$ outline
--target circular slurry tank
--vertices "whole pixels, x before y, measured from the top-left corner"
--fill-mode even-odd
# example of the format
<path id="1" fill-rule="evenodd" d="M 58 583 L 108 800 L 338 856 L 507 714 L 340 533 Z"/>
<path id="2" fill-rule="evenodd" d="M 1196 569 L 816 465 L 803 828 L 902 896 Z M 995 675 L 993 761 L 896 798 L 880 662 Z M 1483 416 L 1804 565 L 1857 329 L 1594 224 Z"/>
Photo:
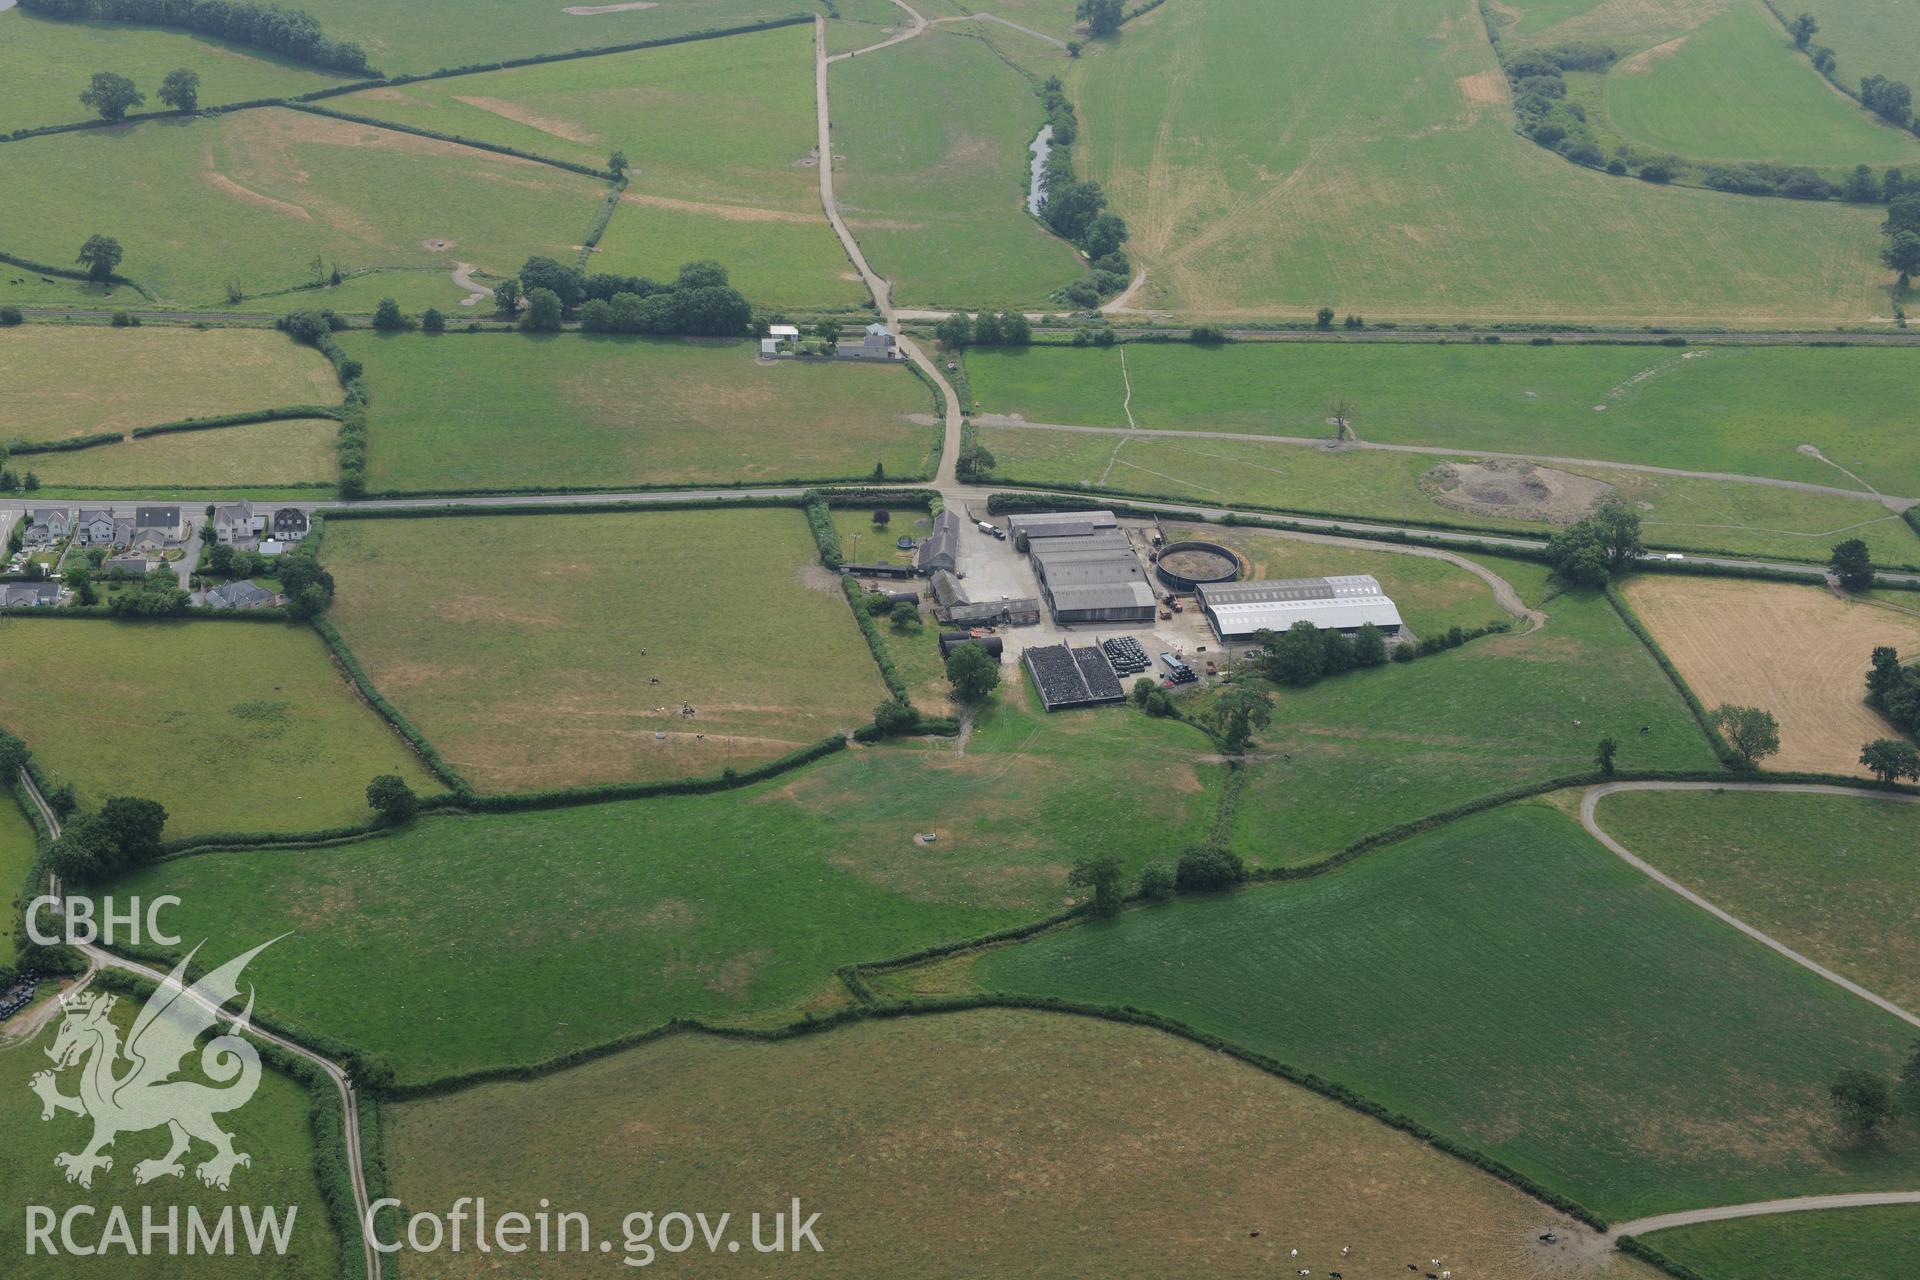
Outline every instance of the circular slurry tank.
<path id="1" fill-rule="evenodd" d="M 1230 582 L 1239 578 L 1239 560 L 1233 552 L 1224 546 L 1204 541 L 1182 541 L 1167 545 L 1160 553 L 1155 565 L 1156 574 L 1163 584 L 1178 592 L 1188 592 L 1201 585 Z"/>

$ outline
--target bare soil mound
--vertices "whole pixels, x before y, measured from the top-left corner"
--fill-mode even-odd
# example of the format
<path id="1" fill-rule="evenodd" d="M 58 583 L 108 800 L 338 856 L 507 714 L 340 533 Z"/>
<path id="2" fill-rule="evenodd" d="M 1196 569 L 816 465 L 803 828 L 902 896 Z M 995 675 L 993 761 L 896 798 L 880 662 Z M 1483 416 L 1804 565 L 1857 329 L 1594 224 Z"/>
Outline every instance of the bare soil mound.
<path id="1" fill-rule="evenodd" d="M 1475 514 L 1567 524 L 1585 517 L 1614 487 L 1600 480 L 1515 459 L 1495 459 L 1482 462 L 1443 464 L 1426 473 L 1420 480 L 1421 489 L 1438 505 Z"/>

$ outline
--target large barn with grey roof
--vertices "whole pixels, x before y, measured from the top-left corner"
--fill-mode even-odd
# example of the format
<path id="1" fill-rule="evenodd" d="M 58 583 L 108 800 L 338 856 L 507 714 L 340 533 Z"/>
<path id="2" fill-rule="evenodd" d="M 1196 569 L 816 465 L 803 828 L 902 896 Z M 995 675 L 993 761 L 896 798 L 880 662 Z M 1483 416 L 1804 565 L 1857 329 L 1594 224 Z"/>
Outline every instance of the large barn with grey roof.
<path id="1" fill-rule="evenodd" d="M 1389 636 L 1398 634 L 1403 624 L 1396 606 L 1372 575 L 1343 575 L 1318 578 L 1256 581 L 1202 585 L 1195 591 L 1201 610 L 1222 642 L 1252 640 L 1260 631 L 1283 632 L 1304 620 L 1323 630 L 1337 630 L 1349 635 L 1370 623 Z"/>

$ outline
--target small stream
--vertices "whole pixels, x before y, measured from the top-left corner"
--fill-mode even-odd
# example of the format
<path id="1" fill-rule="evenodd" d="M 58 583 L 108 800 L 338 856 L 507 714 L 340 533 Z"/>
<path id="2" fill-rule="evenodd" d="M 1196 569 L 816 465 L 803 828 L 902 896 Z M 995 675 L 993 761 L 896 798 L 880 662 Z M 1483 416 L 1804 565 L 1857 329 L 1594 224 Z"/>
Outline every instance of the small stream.
<path id="1" fill-rule="evenodd" d="M 1053 129 L 1050 123 L 1042 126 L 1029 148 L 1032 158 L 1030 169 L 1030 183 L 1027 204 L 1030 214 L 1039 217 L 1045 200 L 1042 185 L 1046 162 L 1050 151 Z M 0 7 L 4 7 L 8 0 L 0 0 Z"/>

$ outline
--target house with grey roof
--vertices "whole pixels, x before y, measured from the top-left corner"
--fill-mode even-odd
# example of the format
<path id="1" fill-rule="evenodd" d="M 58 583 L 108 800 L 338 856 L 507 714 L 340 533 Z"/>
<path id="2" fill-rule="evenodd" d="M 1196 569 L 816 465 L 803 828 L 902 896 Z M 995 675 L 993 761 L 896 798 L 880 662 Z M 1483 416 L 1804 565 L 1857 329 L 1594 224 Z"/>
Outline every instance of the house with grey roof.
<path id="1" fill-rule="evenodd" d="M 269 606 L 277 602 L 278 596 L 246 580 L 236 580 L 206 592 L 205 603 L 208 608 L 243 610 Z"/>
<path id="2" fill-rule="evenodd" d="M 266 518 L 265 513 L 257 513 L 250 502 L 243 501 L 237 503 L 221 505 L 215 508 L 212 525 L 216 541 L 223 544 L 235 544 L 254 540 L 265 526 Z"/>
<path id="3" fill-rule="evenodd" d="M 6 584 L 0 587 L 0 607 L 19 608 L 53 607 L 59 604 L 60 584 L 50 581 Z"/>
<path id="4" fill-rule="evenodd" d="M 30 522 L 23 532 L 23 544 L 30 546 L 46 546 L 64 539 L 70 534 L 73 522 L 71 512 L 57 507 L 28 510 L 27 517 Z"/>
<path id="5" fill-rule="evenodd" d="M 861 338 L 839 340 L 836 345 L 836 354 L 844 358 L 887 360 L 897 358 L 899 354 L 895 337 L 886 325 L 876 322 L 867 325 Z"/>
<path id="6" fill-rule="evenodd" d="M 180 506 L 157 506 L 153 507 L 137 507 L 134 518 L 134 530 L 130 545 L 149 550 L 156 550 L 177 545 L 184 540 L 186 527 L 183 521 Z"/>
<path id="7" fill-rule="evenodd" d="M 146 576 L 155 564 L 143 554 L 135 553 L 125 553 L 105 560 L 101 566 L 103 573 L 112 576 L 116 575 L 142 577 Z"/>
<path id="8" fill-rule="evenodd" d="M 310 530 L 310 518 L 307 512 L 297 507 L 283 507 L 273 512 L 270 527 L 272 537 L 283 542 L 297 542 L 303 539 Z"/>
<path id="9" fill-rule="evenodd" d="M 86 509 L 79 510 L 74 526 L 74 541 L 81 546 L 112 546 L 115 542 L 116 519 L 110 509 Z"/>

